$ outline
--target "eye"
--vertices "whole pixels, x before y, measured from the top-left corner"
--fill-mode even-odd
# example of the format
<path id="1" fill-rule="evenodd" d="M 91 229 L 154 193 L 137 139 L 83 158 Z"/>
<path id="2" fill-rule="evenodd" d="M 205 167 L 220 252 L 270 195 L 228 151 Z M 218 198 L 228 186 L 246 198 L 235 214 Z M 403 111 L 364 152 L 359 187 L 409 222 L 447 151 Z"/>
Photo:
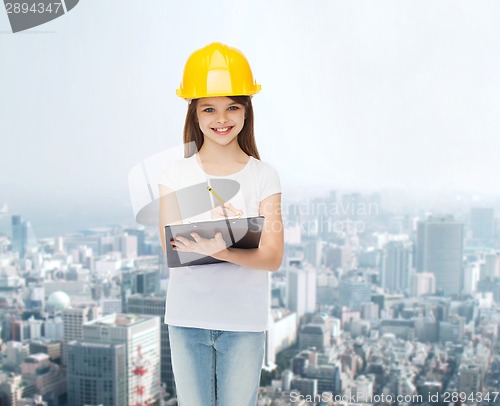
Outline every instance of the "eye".
<path id="1" fill-rule="evenodd" d="M 202 111 L 205 112 L 209 113 L 214 112 L 214 109 L 210 107 L 207 108 Z"/>
<path id="2" fill-rule="evenodd" d="M 239 109 L 241 107 L 237 106 L 231 106 L 227 109 L 234 111 Z"/>

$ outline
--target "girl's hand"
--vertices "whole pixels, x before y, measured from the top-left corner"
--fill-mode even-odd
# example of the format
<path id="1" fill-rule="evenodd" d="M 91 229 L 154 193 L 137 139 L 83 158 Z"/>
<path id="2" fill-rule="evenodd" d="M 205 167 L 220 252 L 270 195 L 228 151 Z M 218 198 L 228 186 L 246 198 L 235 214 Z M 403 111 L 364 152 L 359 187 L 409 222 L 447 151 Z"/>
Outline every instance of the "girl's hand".
<path id="1" fill-rule="evenodd" d="M 212 219 L 224 218 L 229 217 L 241 217 L 242 215 L 242 211 L 238 209 L 235 208 L 231 203 L 227 202 L 226 202 L 222 205 L 217 206 L 212 209 Z"/>
<path id="2" fill-rule="evenodd" d="M 216 254 L 222 251 L 226 250 L 227 246 L 220 232 L 216 233 L 214 238 L 208 239 L 201 237 L 196 233 L 192 231 L 191 235 L 195 241 L 192 241 L 186 238 L 181 236 L 177 236 L 176 240 L 171 240 L 170 243 L 174 246 L 174 250 L 182 252 L 194 252 L 208 256 L 216 258 Z"/>

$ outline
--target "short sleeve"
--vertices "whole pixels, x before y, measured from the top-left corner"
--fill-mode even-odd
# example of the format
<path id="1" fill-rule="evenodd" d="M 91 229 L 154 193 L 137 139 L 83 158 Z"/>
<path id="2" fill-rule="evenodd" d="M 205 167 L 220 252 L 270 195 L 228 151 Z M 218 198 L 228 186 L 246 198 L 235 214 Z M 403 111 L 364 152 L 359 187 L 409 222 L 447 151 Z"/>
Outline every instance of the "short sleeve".
<path id="1" fill-rule="evenodd" d="M 264 164 L 264 169 L 262 177 L 261 184 L 260 201 L 261 201 L 270 196 L 277 193 L 281 193 L 281 187 L 280 178 L 278 173 L 275 168 L 268 164 Z"/>

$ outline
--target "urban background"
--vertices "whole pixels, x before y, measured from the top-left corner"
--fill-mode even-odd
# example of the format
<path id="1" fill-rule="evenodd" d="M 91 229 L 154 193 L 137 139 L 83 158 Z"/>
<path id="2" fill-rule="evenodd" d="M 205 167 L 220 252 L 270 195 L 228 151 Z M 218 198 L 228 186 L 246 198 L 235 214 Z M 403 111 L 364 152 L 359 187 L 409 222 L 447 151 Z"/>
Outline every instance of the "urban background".
<path id="1" fill-rule="evenodd" d="M 282 181 L 286 247 L 281 269 L 269 274 L 271 305 L 259 400 L 259 406 L 356 404 L 391 405 L 434 404 L 500 404 L 499 328 L 500 324 L 500 198 L 498 187 L 500 136 L 500 3 L 494 1 L 408 0 L 222 1 L 217 3 L 114 0 L 86 0 L 62 17 L 24 32 L 12 33 L 6 13 L 0 15 L 0 405 L 176 405 L 175 388 L 171 370 L 167 326 L 162 321 L 169 276 L 156 229 L 137 225 L 129 198 L 127 178 L 130 170 L 149 156 L 181 143 L 186 104 L 175 96 L 185 60 L 193 50 L 218 40 L 244 51 L 263 90 L 253 99 L 260 156 L 278 170 Z"/>

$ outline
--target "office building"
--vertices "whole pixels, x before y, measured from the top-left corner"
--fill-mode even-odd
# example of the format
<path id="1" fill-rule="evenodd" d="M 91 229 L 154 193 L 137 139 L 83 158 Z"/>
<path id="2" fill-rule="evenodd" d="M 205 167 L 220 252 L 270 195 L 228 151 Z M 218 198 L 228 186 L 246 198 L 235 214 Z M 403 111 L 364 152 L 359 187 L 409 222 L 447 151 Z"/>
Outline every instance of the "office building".
<path id="1" fill-rule="evenodd" d="M 500 252 L 492 252 L 484 255 L 484 265 L 481 271 L 480 279 L 482 280 L 488 278 L 491 280 L 500 277 Z"/>
<path id="2" fill-rule="evenodd" d="M 29 331 L 29 337 L 31 340 L 41 338 L 42 336 L 42 327 L 45 321 L 36 319 L 32 316 L 27 320 L 26 319 L 25 324 L 27 324 Z"/>
<path id="3" fill-rule="evenodd" d="M 68 360 L 68 402 L 72 405 L 126 406 L 133 403 L 127 403 L 127 368 L 126 347 L 125 343 L 108 344 L 71 341 L 67 344 Z"/>
<path id="4" fill-rule="evenodd" d="M 126 268 L 121 269 L 121 276 L 122 280 L 121 287 L 122 308 L 124 312 L 128 312 L 127 305 L 128 298 L 132 295 L 139 294 L 147 296 L 147 295 L 158 294 L 160 290 L 160 276 L 159 267 L 148 269 Z"/>
<path id="5" fill-rule="evenodd" d="M 62 317 L 56 316 L 58 317 L 47 319 L 44 323 L 44 337 L 51 340 L 58 341 L 62 341 L 64 338 L 64 323 Z"/>
<path id="6" fill-rule="evenodd" d="M 2 373 L 0 370 L 0 404 L 8 406 L 17 406 L 25 391 L 25 386 L 21 375 Z"/>
<path id="7" fill-rule="evenodd" d="M 62 314 L 64 335 L 63 348 L 63 362 L 65 365 L 67 361 L 66 344 L 72 341 L 82 341 L 82 330 L 83 324 L 95 319 L 100 316 L 100 309 L 96 306 L 89 306 L 83 305 L 81 306 L 64 309 Z"/>
<path id="8" fill-rule="evenodd" d="M 473 295 L 477 290 L 478 283 L 480 279 L 481 269 L 482 267 L 484 270 L 484 265 L 477 262 L 472 263 L 468 263 L 464 264 L 463 272 L 464 272 L 463 277 L 462 293 L 469 295 Z"/>
<path id="9" fill-rule="evenodd" d="M 429 272 L 425 272 L 419 273 L 413 272 L 411 275 L 411 296 L 416 297 L 427 295 L 435 293 L 436 289 L 435 275 Z"/>
<path id="10" fill-rule="evenodd" d="M 22 362 L 29 354 L 29 345 L 16 341 L 8 341 L 6 344 L 6 351 L 5 364 L 11 367 L 18 368 Z"/>
<path id="11" fill-rule="evenodd" d="M 62 343 L 58 341 L 54 341 L 43 339 L 33 341 L 32 339 L 29 343 L 29 348 L 30 354 L 36 354 L 40 353 L 47 354 L 51 362 L 59 362 L 61 358 L 62 354 Z"/>
<path id="12" fill-rule="evenodd" d="M 120 299 L 108 298 L 104 299 L 101 299 L 100 301 L 102 309 L 102 315 L 104 316 L 115 313 L 123 313 L 122 306 L 122 300 Z"/>
<path id="13" fill-rule="evenodd" d="M 476 394 L 483 391 L 483 384 L 482 380 L 483 372 L 479 364 L 477 364 L 472 360 L 464 360 L 460 366 L 457 377 L 457 386 L 458 392 L 464 392 L 468 396 L 471 394 Z"/>
<path id="14" fill-rule="evenodd" d="M 148 255 L 149 253 L 148 246 L 146 245 L 145 238 L 145 230 L 143 229 L 125 229 L 124 231 L 127 235 L 131 236 L 135 236 L 137 239 L 137 255 L 141 256 Z"/>
<path id="15" fill-rule="evenodd" d="M 116 237 L 118 241 L 118 247 L 121 253 L 123 258 L 133 258 L 137 257 L 138 253 L 138 236 L 125 234 L 124 235 Z"/>
<path id="16" fill-rule="evenodd" d="M 361 304 L 365 302 L 370 302 L 371 298 L 371 283 L 360 276 L 356 275 L 343 278 L 339 283 L 340 303 L 341 306 L 345 306 L 353 310 L 361 310 Z"/>
<path id="17" fill-rule="evenodd" d="M 418 272 L 429 272 L 435 274 L 436 289 L 447 295 L 458 294 L 462 292 L 463 286 L 463 249 L 464 227 L 463 223 L 454 220 L 452 215 L 445 215 L 441 216 L 430 216 L 427 220 L 418 222 L 417 233 L 417 254 L 416 263 Z"/>
<path id="18" fill-rule="evenodd" d="M 319 365 L 311 365 L 304 367 L 303 376 L 304 378 L 313 379 L 317 380 L 317 389 L 319 393 L 326 392 L 339 393 L 342 387 L 341 382 L 341 368 L 340 361 L 331 364 Z"/>
<path id="19" fill-rule="evenodd" d="M 389 241 L 385 246 L 383 250 L 382 273 L 382 286 L 385 291 L 393 293 L 401 293 L 407 291 L 410 286 L 410 276 L 412 260 L 411 256 L 413 248 L 409 242 L 397 241 Z"/>
<path id="20" fill-rule="evenodd" d="M 176 394 L 175 385 L 171 361 L 171 354 L 168 331 L 168 325 L 162 322 L 165 312 L 165 297 L 153 296 L 133 295 L 128 298 L 127 307 L 129 313 L 136 314 L 156 316 L 160 317 L 162 321 L 160 324 L 161 336 L 161 380 L 166 386 L 167 392 L 174 395 Z"/>
<path id="21" fill-rule="evenodd" d="M 445 321 L 439 321 L 439 340 L 442 342 L 452 342 L 458 344 L 462 342 L 464 336 L 465 326 L 465 318 L 460 316 L 452 315 Z"/>
<path id="22" fill-rule="evenodd" d="M 124 344 L 126 360 L 125 368 L 126 372 L 126 381 L 127 405 L 139 403 L 154 403 L 158 401 L 160 396 L 160 369 L 161 357 L 160 334 L 160 317 L 128 314 L 112 314 L 89 322 L 83 325 L 82 334 L 82 343 L 113 344 Z"/>
<path id="23" fill-rule="evenodd" d="M 301 350 L 310 348 L 314 347 L 317 351 L 322 351 L 329 347 L 330 343 L 330 329 L 328 323 L 308 323 L 300 330 L 299 335 L 299 349 Z"/>
<path id="24" fill-rule="evenodd" d="M 299 354 L 298 354 L 293 357 L 291 361 L 291 368 L 294 375 L 299 376 L 303 376 L 305 368 L 311 366 L 317 366 L 318 355 L 316 351 L 311 349 L 301 351 Z"/>
<path id="25" fill-rule="evenodd" d="M 290 261 L 286 269 L 287 275 L 287 307 L 292 311 L 296 313 L 298 322 L 307 313 L 311 313 L 315 311 L 316 307 L 316 271 L 312 266 L 305 264 L 300 260 L 290 260 Z"/>
<path id="26" fill-rule="evenodd" d="M 296 377 L 297 378 L 292 379 L 289 387 L 293 390 L 299 391 L 302 396 L 305 397 L 314 398 L 318 393 L 318 383 L 316 379 L 312 379 Z"/>
<path id="27" fill-rule="evenodd" d="M 28 393 L 33 391 L 47 399 L 52 399 L 51 403 L 56 405 L 63 404 L 66 390 L 66 378 L 65 371 L 58 365 L 50 361 L 48 354 L 38 353 L 27 356 L 20 365 L 21 374 L 23 378 L 23 382 L 26 388 L 24 393 Z"/>
<path id="28" fill-rule="evenodd" d="M 10 338 L 15 341 L 19 341 L 22 342 L 28 340 L 30 337 L 30 327 L 27 322 L 21 319 L 14 318 L 11 322 Z"/>
<path id="29" fill-rule="evenodd" d="M 24 258 L 26 254 L 28 246 L 28 230 L 29 224 L 19 215 L 13 215 L 11 219 L 12 232 L 11 251 L 19 253 L 19 258 Z"/>
<path id="30" fill-rule="evenodd" d="M 269 317 L 269 323 L 265 342 L 264 367 L 270 370 L 274 369 L 276 365 L 276 354 L 294 345 L 297 340 L 297 333 L 298 325 L 296 313 L 292 312 L 286 308 L 272 308 Z"/>

